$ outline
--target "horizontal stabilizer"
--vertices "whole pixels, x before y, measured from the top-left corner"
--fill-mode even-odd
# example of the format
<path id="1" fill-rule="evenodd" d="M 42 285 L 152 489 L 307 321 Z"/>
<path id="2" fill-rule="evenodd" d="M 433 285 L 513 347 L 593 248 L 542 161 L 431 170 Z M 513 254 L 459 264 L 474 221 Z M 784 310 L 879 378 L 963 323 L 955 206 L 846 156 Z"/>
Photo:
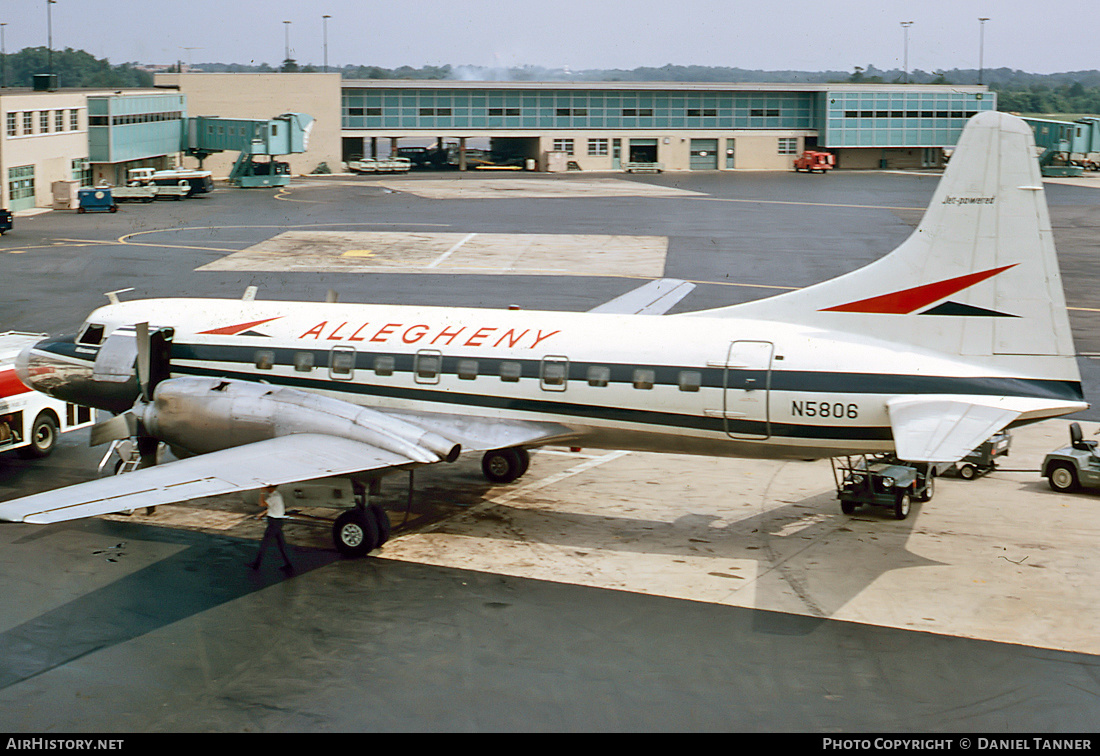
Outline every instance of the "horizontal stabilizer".
<path id="1" fill-rule="evenodd" d="M 210 453 L 0 503 L 0 520 L 45 524 L 124 511 L 276 485 L 410 464 L 410 460 L 398 454 L 345 438 L 316 434 L 294 434 Z"/>
<path id="2" fill-rule="evenodd" d="M 922 397 L 896 400 L 887 403 L 897 456 L 903 460 L 917 462 L 955 462 L 965 456 L 995 433 L 1006 427 L 1020 415 L 1019 411 L 1007 408 L 942 397 Z"/>
<path id="3" fill-rule="evenodd" d="M 900 398 L 889 401 L 887 406 L 894 438 L 896 454 L 900 459 L 916 462 L 955 462 L 972 451 L 994 434 L 1012 424 L 1031 422 L 1087 409 L 1088 403 L 1041 398 L 952 395 L 930 395 L 920 397 Z"/>
<path id="4" fill-rule="evenodd" d="M 676 279 L 659 279 L 626 293 L 591 310 L 592 313 L 616 314 L 636 314 L 659 315 L 666 313 L 681 300 L 694 290 L 696 284 Z"/>

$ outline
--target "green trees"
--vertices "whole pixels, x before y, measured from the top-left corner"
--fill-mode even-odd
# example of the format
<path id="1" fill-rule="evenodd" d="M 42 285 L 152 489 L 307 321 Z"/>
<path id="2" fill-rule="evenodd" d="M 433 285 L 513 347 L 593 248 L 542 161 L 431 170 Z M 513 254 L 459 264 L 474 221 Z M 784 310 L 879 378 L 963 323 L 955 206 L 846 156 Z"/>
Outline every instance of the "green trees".
<path id="1" fill-rule="evenodd" d="M 97 88 L 151 86 L 153 82 L 151 74 L 137 69 L 132 64 L 112 65 L 105 59 L 101 60 L 84 51 L 67 48 L 52 51 L 52 73 L 58 74 L 58 85 L 63 88 L 80 87 L 93 87 Z M 4 56 L 4 66 L 7 86 L 31 87 L 34 74 L 49 73 L 49 50 L 45 47 L 31 47 Z"/>

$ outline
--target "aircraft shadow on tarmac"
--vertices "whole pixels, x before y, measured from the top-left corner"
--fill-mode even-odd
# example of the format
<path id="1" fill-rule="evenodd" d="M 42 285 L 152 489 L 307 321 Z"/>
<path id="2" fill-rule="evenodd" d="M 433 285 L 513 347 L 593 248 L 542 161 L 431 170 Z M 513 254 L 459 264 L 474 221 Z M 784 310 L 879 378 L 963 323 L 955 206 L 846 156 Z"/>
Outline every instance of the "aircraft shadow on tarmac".
<path id="1" fill-rule="evenodd" d="M 266 565 L 255 571 L 245 566 L 256 554 L 257 542 L 208 534 L 96 519 L 30 528 L 32 532 L 7 540 L 12 532 L 28 530 L 28 526 L 6 524 L 0 529 L 1 549 L 7 553 L 4 582 L 29 581 L 42 593 L 72 594 L 73 587 L 102 577 L 99 567 L 89 567 L 89 561 L 103 565 L 136 559 L 148 562 L 148 550 L 143 558 L 140 544 L 159 543 L 179 549 L 128 573 L 120 566 L 121 576 L 0 632 L 0 690 L 105 648 L 114 646 L 288 579 L 278 567 L 279 558 L 269 552 Z M 293 554 L 296 575 L 302 575 L 340 559 L 334 550 L 294 549 Z M 38 562 L 21 565 L 13 556 L 21 546 L 31 546 L 46 564 L 58 565 L 54 576 L 45 578 L 20 573 L 38 568 Z M 73 546 L 77 543 L 97 543 L 94 547 Z M 71 571 L 63 571 L 61 564 L 71 565 Z M 13 608 L 0 609 L 0 617 Z"/>
<path id="2" fill-rule="evenodd" d="M 773 612 L 759 612 L 760 631 L 809 633 L 887 572 L 903 569 L 934 566 L 940 563 L 912 553 L 905 547 L 919 519 L 922 505 L 915 502 L 907 520 L 894 521 L 886 509 L 865 506 L 853 516 L 842 515 L 832 490 L 733 520 L 695 508 L 670 520 L 558 511 L 539 504 L 540 494 L 537 490 L 517 505 L 489 502 L 490 486 L 482 480 L 459 474 L 436 480 L 430 478 L 417 486 L 415 496 L 420 512 L 434 511 L 432 533 L 463 535 L 503 541 L 514 540 L 559 547 L 567 553 L 613 552 L 713 560 L 715 567 L 708 575 L 729 579 L 730 593 L 752 581 L 756 605 L 765 607 L 798 605 L 796 623 L 785 617 L 777 623 Z M 730 564 L 742 560 L 758 564 L 755 575 L 740 574 Z M 402 493 L 392 493 L 387 508 L 396 519 Z M 466 511 L 454 504 L 456 500 L 478 505 Z M 492 569 L 492 560 L 486 556 L 486 569 Z"/>

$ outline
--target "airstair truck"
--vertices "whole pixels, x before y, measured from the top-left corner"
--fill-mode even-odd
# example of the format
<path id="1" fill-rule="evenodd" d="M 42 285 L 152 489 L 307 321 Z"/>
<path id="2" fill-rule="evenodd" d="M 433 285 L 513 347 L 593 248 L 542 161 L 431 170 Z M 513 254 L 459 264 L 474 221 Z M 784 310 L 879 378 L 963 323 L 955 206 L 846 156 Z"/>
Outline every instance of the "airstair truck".
<path id="1" fill-rule="evenodd" d="M 15 360 L 21 350 L 44 338 L 47 334 L 35 334 L 10 331 L 0 334 L 0 452 L 17 450 L 22 457 L 35 458 L 48 456 L 53 450 L 60 434 L 92 425 L 95 417 L 90 408 L 61 401 L 26 387 L 16 375 Z"/>

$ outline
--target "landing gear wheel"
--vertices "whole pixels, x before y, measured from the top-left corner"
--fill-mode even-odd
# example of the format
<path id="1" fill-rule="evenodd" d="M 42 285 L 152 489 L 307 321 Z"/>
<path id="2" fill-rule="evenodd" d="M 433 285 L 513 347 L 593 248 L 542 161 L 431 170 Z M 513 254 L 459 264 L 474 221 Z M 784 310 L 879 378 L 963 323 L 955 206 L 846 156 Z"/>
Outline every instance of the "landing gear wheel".
<path id="1" fill-rule="evenodd" d="M 903 491 L 898 493 L 893 510 L 895 520 L 903 520 L 907 518 L 909 514 L 911 505 L 911 497 L 908 491 Z"/>
<path id="2" fill-rule="evenodd" d="M 377 527 L 377 544 L 376 548 L 383 546 L 390 538 L 392 528 L 389 516 L 381 506 L 376 504 L 370 504 L 367 509 L 374 519 Z"/>
<path id="3" fill-rule="evenodd" d="M 23 447 L 19 450 L 21 456 L 25 458 L 44 458 L 52 452 L 57 442 L 58 436 L 58 425 L 51 415 L 43 413 L 36 417 L 30 431 L 30 445 Z"/>
<path id="4" fill-rule="evenodd" d="M 366 510 L 356 508 L 344 512 L 336 519 L 333 529 L 333 539 L 337 549 L 344 557 L 353 558 L 364 556 L 374 549 L 379 545 L 378 523 L 374 515 Z"/>
<path id="5" fill-rule="evenodd" d="M 925 487 L 918 499 L 922 502 L 928 502 L 933 498 L 935 491 L 935 478 L 936 478 L 934 470 L 929 469 L 926 475 Z"/>
<path id="6" fill-rule="evenodd" d="M 1063 463 L 1059 463 L 1051 467 L 1049 473 L 1048 482 L 1051 489 L 1058 492 L 1068 493 L 1075 491 L 1079 488 L 1079 481 L 1075 470 L 1069 465 Z"/>
<path id="7" fill-rule="evenodd" d="M 494 450 L 485 453 L 482 460 L 482 471 L 487 479 L 495 483 L 510 483 L 516 480 L 527 470 L 529 463 L 529 455 L 527 450 L 517 447 Z"/>
<path id="8" fill-rule="evenodd" d="M 965 480 L 972 480 L 976 478 L 978 473 L 977 468 L 970 464 L 964 464 L 959 469 L 959 476 Z"/>

